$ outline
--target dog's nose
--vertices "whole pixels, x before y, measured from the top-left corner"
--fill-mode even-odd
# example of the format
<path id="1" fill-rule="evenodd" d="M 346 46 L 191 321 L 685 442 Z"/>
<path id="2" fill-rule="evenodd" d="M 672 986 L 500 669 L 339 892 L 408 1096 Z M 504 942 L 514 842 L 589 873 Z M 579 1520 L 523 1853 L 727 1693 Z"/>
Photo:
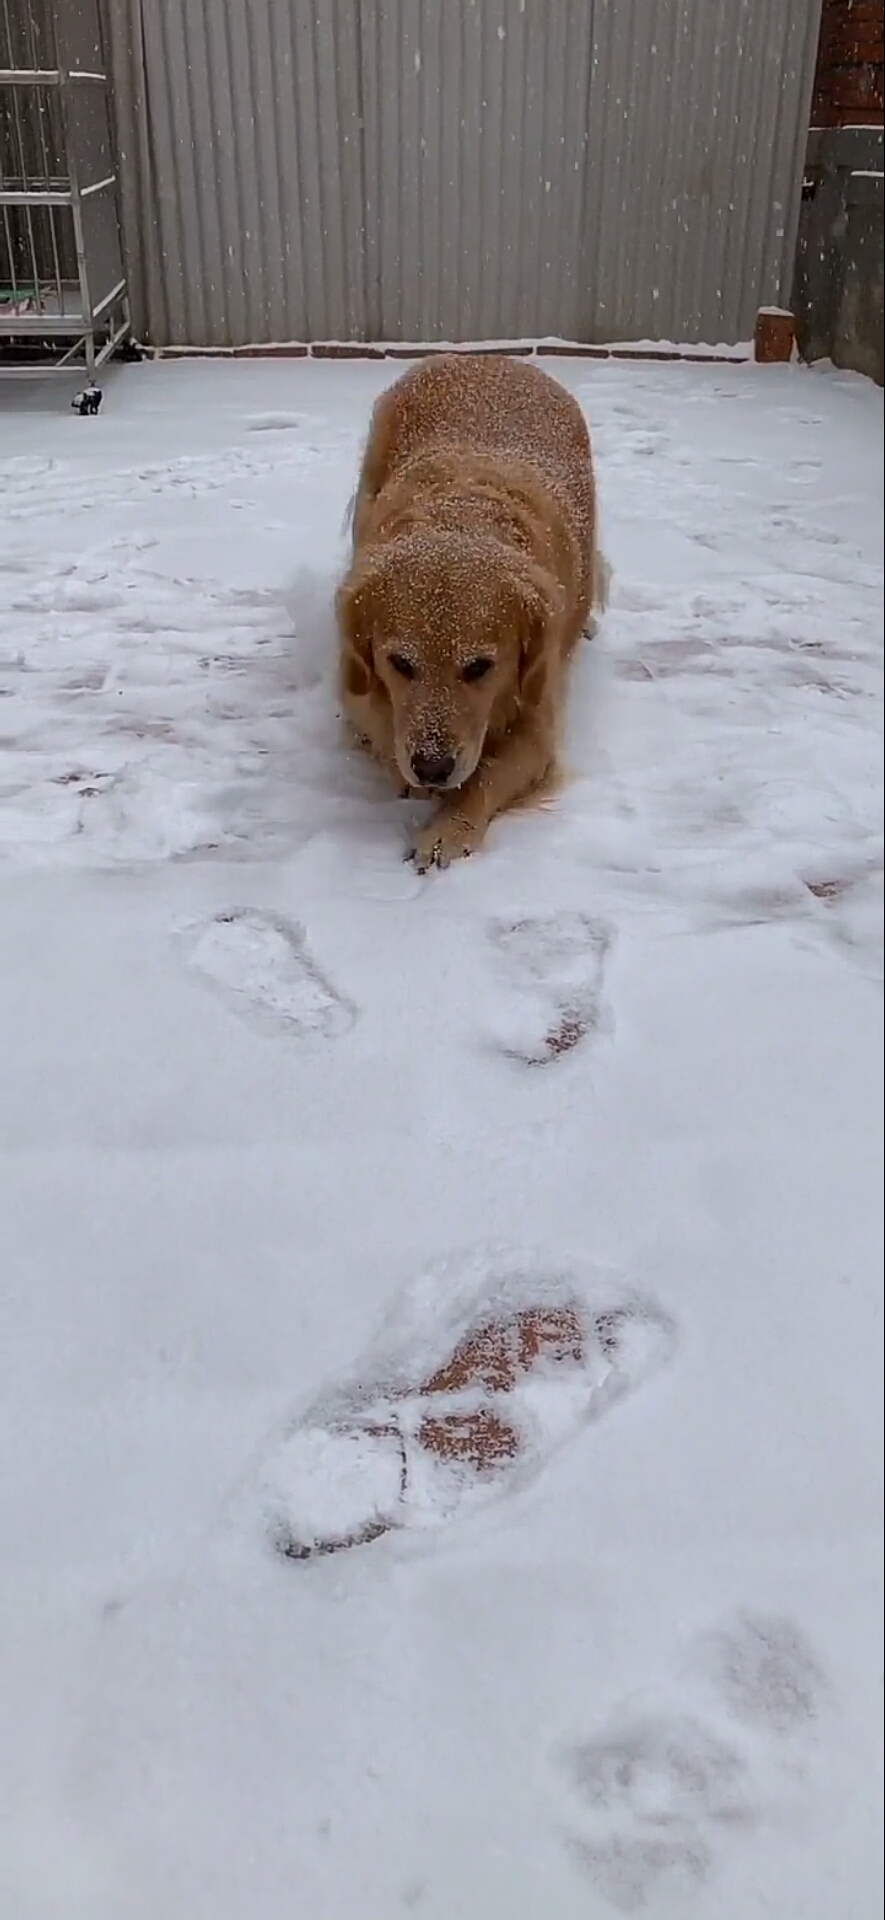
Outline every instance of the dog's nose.
<path id="1" fill-rule="evenodd" d="M 411 766 L 419 787 L 445 787 L 455 769 L 455 758 L 452 754 L 436 755 L 416 752 L 412 755 Z"/>

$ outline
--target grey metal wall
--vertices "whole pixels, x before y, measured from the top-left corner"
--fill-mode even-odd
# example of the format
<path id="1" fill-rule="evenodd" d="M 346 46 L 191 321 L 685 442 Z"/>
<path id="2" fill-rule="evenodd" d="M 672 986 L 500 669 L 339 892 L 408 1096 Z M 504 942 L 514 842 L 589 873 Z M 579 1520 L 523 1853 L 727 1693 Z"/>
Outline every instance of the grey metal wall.
<path id="1" fill-rule="evenodd" d="M 714 341 L 749 338 L 757 306 L 788 299 L 821 0 L 105 0 L 121 154 L 123 221 L 137 331 L 156 343 L 224 345 L 297 340 L 451 340 L 558 336 L 594 342 L 648 337 Z"/>
<path id="2" fill-rule="evenodd" d="M 837 366 L 863 372 L 882 386 L 885 376 L 885 353 L 883 349 L 883 311 L 885 307 L 885 249 L 883 245 L 883 205 L 885 198 L 882 127 L 859 126 L 812 130 L 808 142 L 792 304 L 796 316 L 800 350 L 809 360 L 829 356 Z"/>

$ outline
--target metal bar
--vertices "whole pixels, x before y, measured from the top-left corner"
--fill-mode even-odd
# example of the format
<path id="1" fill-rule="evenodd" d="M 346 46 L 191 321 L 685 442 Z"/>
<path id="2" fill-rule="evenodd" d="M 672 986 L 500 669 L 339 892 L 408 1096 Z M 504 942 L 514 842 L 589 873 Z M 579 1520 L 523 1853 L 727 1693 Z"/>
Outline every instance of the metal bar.
<path id="1" fill-rule="evenodd" d="M 89 293 L 87 261 L 81 211 L 79 200 L 75 198 L 73 208 L 74 229 L 83 318 L 87 321 L 88 330 L 85 341 L 87 368 L 91 377 L 94 372 L 94 322 Z"/>
<path id="2" fill-rule="evenodd" d="M 82 315 L 87 330 L 84 339 L 87 370 L 90 379 L 94 374 L 94 323 L 89 291 L 88 267 L 83 227 L 79 175 L 74 148 L 66 94 L 67 69 L 59 59 L 59 69 L 62 75 L 61 101 L 65 138 L 65 145 L 71 193 L 71 202 Z"/>
<path id="3" fill-rule="evenodd" d="M 95 358 L 95 366 L 96 370 L 104 364 L 127 336 L 130 329 L 130 321 L 127 311 L 98 353 Z"/>
<path id="4" fill-rule="evenodd" d="M 31 69 L 9 68 L 0 70 L 0 85 L 7 87 L 18 87 L 25 88 L 39 85 L 48 86 L 58 85 L 61 77 L 56 69 Z"/>
<path id="5" fill-rule="evenodd" d="M 24 191 L 28 187 L 28 171 L 22 124 L 22 112 L 20 98 L 17 92 L 12 94 L 12 118 L 11 125 L 14 133 L 15 143 L 14 167 Z M 4 10 L 8 16 L 8 8 L 5 3 Z"/>
<path id="6" fill-rule="evenodd" d="M 15 337 L 19 336 L 55 338 L 65 338 L 84 331 L 84 316 L 71 307 L 66 313 L 55 314 L 46 310 L 17 316 L 3 325 L 3 333 Z"/>
<path id="7" fill-rule="evenodd" d="M 47 212 L 51 243 L 56 291 L 59 302 L 60 310 L 64 310 L 63 278 L 56 225 L 57 214 L 55 208 L 49 208 Z"/>
<path id="8" fill-rule="evenodd" d="M 37 305 L 42 305 L 40 290 L 41 278 L 34 231 L 33 210 L 28 193 L 30 171 L 26 140 L 24 115 L 28 101 L 23 104 L 18 91 L 12 95 L 12 126 L 14 141 L 13 166 L 23 189 L 24 222 L 21 231 L 26 240 L 31 280 Z M 9 10 L 9 0 L 4 0 L 4 14 L 9 42 L 12 48 L 12 37 Z M 29 10 L 28 21 L 33 37 L 33 22 Z"/>
<path id="9" fill-rule="evenodd" d="M 103 190 L 116 185 L 116 175 L 112 173 L 104 178 L 80 190 L 80 197 L 81 201 Z"/>
<path id="10" fill-rule="evenodd" d="M 41 190 L 12 190 L 0 188 L 0 205 L 29 207 L 40 206 L 48 207 L 72 205 L 73 197 L 71 189 Z"/>
<path id="11" fill-rule="evenodd" d="M 57 69 L 40 69 L 0 68 L 0 86 L 26 88 L 38 85 L 55 86 L 62 84 L 63 75 Z M 72 82 L 106 85 L 108 77 L 105 73 L 74 69 L 66 77 Z"/>
<path id="12" fill-rule="evenodd" d="M 85 335 L 81 331 L 71 346 L 55 365 L 54 371 L 69 371 L 73 360 L 78 351 L 85 350 Z"/>
<path id="13" fill-rule="evenodd" d="M 52 171 L 45 124 L 46 104 L 39 90 L 35 90 L 37 117 L 44 179 L 50 179 Z M 56 286 L 60 290 L 62 283 L 62 277 L 56 225 L 56 214 L 54 208 L 49 208 L 47 214 Z M 34 30 L 32 25 L 32 39 Z"/>
<path id="14" fill-rule="evenodd" d="M 7 209 L 3 207 L 3 221 L 6 251 L 8 257 L 13 306 L 18 307 L 20 296 L 15 264 L 15 255 L 13 243 L 13 236 L 10 219 Z"/>
<path id="15" fill-rule="evenodd" d="M 26 210 L 25 225 L 27 236 L 29 259 L 33 285 L 37 291 L 37 299 L 41 300 L 40 288 L 41 284 L 41 278 L 37 253 L 34 236 L 32 212 L 29 206 Z"/>
<path id="16" fill-rule="evenodd" d="M 61 86 L 61 74 L 57 67 L 0 67 L 0 86 Z M 91 86 L 108 86 L 108 75 L 104 73 L 90 73 L 86 67 L 71 67 L 71 73 L 66 77 L 71 81 L 83 81 Z"/>
<path id="17" fill-rule="evenodd" d="M 93 317 L 97 319 L 100 315 L 104 313 L 124 296 L 126 285 L 125 279 L 121 279 L 115 286 L 95 307 L 93 311 Z"/>

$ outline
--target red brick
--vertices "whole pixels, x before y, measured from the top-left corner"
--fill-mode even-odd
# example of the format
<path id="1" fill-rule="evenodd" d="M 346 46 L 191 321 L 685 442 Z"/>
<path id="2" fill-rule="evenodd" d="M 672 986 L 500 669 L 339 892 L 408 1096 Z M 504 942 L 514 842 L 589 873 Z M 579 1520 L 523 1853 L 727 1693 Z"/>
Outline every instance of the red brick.
<path id="1" fill-rule="evenodd" d="M 321 342 L 311 345 L 311 357 L 331 360 L 384 359 L 383 349 L 377 346 L 363 343 L 325 343 Z"/>
<path id="2" fill-rule="evenodd" d="M 823 0 L 823 5 L 812 111 L 812 125 L 833 126 L 855 123 L 881 124 L 883 119 L 883 0 Z"/>

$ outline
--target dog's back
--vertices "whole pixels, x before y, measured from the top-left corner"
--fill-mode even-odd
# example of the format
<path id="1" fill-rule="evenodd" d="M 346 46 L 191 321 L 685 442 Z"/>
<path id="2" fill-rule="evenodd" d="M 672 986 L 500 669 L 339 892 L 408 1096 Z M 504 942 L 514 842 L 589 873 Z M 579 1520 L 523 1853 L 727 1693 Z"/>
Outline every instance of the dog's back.
<path id="1" fill-rule="evenodd" d="M 453 354 L 428 359 L 410 370 L 379 402 L 392 401 L 388 430 L 389 471 L 416 453 L 466 444 L 475 452 L 484 451 L 531 463 L 550 478 L 579 488 L 591 473 L 589 436 L 582 412 L 572 395 L 540 368 L 529 362 L 504 356 Z"/>
<path id="2" fill-rule="evenodd" d="M 581 409 L 570 393 L 535 364 L 505 356 L 454 354 L 426 359 L 406 373 L 376 402 L 353 521 L 356 545 L 376 499 L 405 466 L 435 455 L 489 456 L 492 460 L 532 470 L 565 514 L 585 556 L 588 587 L 594 576 L 595 498 L 589 434 Z"/>

